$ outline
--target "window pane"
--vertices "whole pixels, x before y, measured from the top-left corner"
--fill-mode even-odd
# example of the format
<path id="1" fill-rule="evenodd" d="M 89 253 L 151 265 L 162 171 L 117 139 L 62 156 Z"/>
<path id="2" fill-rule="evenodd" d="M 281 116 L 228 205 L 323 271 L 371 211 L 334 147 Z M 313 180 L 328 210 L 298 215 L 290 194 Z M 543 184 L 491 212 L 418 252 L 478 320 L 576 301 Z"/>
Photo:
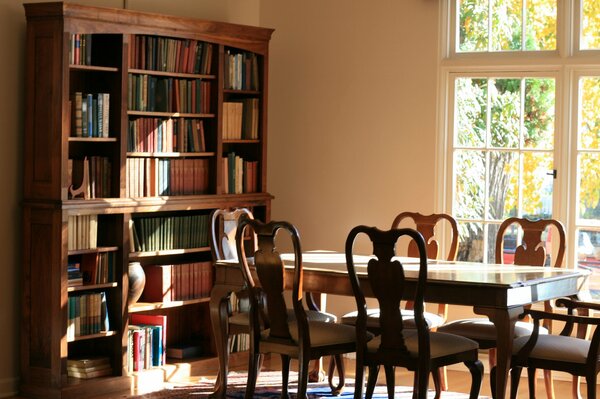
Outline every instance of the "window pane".
<path id="1" fill-rule="evenodd" d="M 552 149 L 554 140 L 555 106 L 555 79 L 525 79 L 524 128 L 524 145 L 526 148 L 547 149 Z"/>
<path id="2" fill-rule="evenodd" d="M 551 153 L 532 152 L 525 152 L 523 155 L 523 175 L 521 184 L 522 196 L 522 215 L 532 219 L 549 218 L 552 216 L 552 203 L 553 181 L 552 171 L 553 167 L 553 157 Z"/>
<path id="3" fill-rule="evenodd" d="M 581 43 L 581 49 L 600 49 L 600 1 L 596 0 L 582 0 L 583 6 L 582 14 Z"/>
<path id="4" fill-rule="evenodd" d="M 518 200 L 518 154 L 515 152 L 490 152 L 488 186 L 488 219 L 497 220 L 502 220 L 508 217 L 516 215 Z"/>
<path id="5" fill-rule="evenodd" d="M 556 44 L 557 12 L 556 0 L 527 0 L 526 29 L 526 39 L 525 46 L 527 51 L 546 50 L 556 50 Z"/>
<path id="6" fill-rule="evenodd" d="M 487 79 L 480 79 L 462 78 L 456 80 L 456 90 L 457 108 L 456 106 L 457 133 L 456 137 L 458 146 L 473 147 L 480 147 L 485 145 L 487 105 Z"/>
<path id="7" fill-rule="evenodd" d="M 488 15 L 489 11 L 488 0 L 459 0 L 459 51 L 467 52 L 484 51 L 488 51 Z"/>
<path id="8" fill-rule="evenodd" d="M 521 84 L 521 79 L 490 79 L 490 86 L 489 84 L 491 108 L 490 143 L 492 147 L 511 148 L 516 148 L 519 143 L 521 100 L 520 90 Z"/>
<path id="9" fill-rule="evenodd" d="M 483 241 L 483 225 L 480 223 L 470 223 L 458 222 L 459 236 L 459 246 L 457 255 L 457 259 L 461 261 L 467 261 L 480 262 L 484 261 L 483 250 L 484 250 Z"/>
<path id="10" fill-rule="evenodd" d="M 579 138 L 579 148 L 588 150 L 593 149 L 600 149 L 600 77 L 584 77 L 580 79 L 580 107 Z"/>
<path id="11" fill-rule="evenodd" d="M 586 229 L 586 230 L 578 230 L 578 245 L 577 250 L 578 266 L 592 271 L 589 288 L 593 296 L 596 298 L 600 297 L 600 231 Z"/>
<path id="12" fill-rule="evenodd" d="M 496 0 L 492 2 L 492 42 L 491 51 L 501 51 L 520 50 L 522 42 L 521 30 L 522 22 L 522 0 Z"/>
<path id="13" fill-rule="evenodd" d="M 455 215 L 460 218 L 469 219 L 483 219 L 485 176 L 485 154 L 480 151 L 464 151 L 458 150 L 455 154 L 455 163 L 454 168 L 456 175 L 456 184 L 454 204 Z"/>
<path id="14" fill-rule="evenodd" d="M 600 220 L 600 153 L 580 153 L 578 161 L 579 183 L 579 218 L 586 220 Z"/>

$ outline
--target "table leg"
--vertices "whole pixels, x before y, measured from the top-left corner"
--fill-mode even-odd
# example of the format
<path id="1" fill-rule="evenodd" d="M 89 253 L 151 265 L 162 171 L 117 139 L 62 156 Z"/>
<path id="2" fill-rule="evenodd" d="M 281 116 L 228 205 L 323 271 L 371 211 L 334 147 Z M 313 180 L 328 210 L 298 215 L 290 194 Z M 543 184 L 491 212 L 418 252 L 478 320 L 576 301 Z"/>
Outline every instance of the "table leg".
<path id="1" fill-rule="evenodd" d="M 496 343 L 496 376 L 495 397 L 497 399 L 502 399 L 506 398 L 506 390 L 509 379 L 510 361 L 511 361 L 515 324 L 519 315 L 524 311 L 523 306 L 507 309 L 474 307 L 474 313 L 485 315 L 495 324 L 497 334 Z"/>
<path id="2" fill-rule="evenodd" d="M 219 363 L 219 369 L 217 378 L 214 389 L 213 398 L 225 398 L 227 384 L 228 362 L 228 338 L 229 334 L 228 317 L 228 296 L 231 290 L 227 287 L 216 284 L 211 291 L 211 296 L 209 304 L 211 323 L 212 324 L 216 350 Z"/>

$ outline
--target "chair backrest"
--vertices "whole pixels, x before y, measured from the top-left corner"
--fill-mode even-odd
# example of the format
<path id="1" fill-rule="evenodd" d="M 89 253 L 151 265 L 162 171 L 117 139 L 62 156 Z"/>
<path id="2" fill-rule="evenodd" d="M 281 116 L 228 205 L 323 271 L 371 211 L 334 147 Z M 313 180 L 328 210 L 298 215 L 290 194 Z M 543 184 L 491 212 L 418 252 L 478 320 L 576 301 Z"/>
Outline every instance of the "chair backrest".
<path id="1" fill-rule="evenodd" d="M 253 219 L 253 215 L 251 211 L 246 208 L 238 208 L 234 209 L 216 209 L 211 215 L 210 239 L 211 251 L 214 261 L 225 260 L 238 260 L 236 248 L 236 232 L 238 227 L 239 221 L 242 217 Z"/>
<path id="2" fill-rule="evenodd" d="M 276 243 L 276 234 L 281 230 L 288 232 L 293 247 L 294 259 L 294 266 L 292 286 L 292 303 L 298 324 L 299 340 L 309 345 L 307 316 L 302 305 L 302 258 L 299 235 L 296 229 L 292 224 L 282 221 L 273 221 L 266 223 L 247 218 L 240 221 L 236 237 L 236 245 L 240 258 L 240 266 L 246 283 L 251 293 L 250 298 L 250 315 L 255 333 L 259 327 L 258 319 L 260 310 L 259 304 L 262 295 L 266 296 L 268 318 L 269 340 L 275 340 L 288 344 L 292 342 L 289 326 L 287 309 L 284 294 L 285 288 L 291 286 L 287 280 L 291 277 L 286 273 L 281 255 L 277 250 Z M 257 238 L 257 249 L 254 255 L 254 267 L 258 281 L 254 281 L 252 270 L 248 262 L 248 258 L 242 248 L 243 242 L 242 238 L 247 229 L 251 229 Z"/>
<path id="3" fill-rule="evenodd" d="M 397 229 L 404 220 L 412 220 L 417 231 L 420 232 L 424 239 L 427 247 L 427 254 L 430 259 L 438 259 L 440 246 L 438 239 L 435 233 L 436 227 L 441 226 L 446 220 L 450 228 L 451 237 L 449 249 L 444 260 L 454 261 L 457 255 L 459 234 L 456 220 L 451 216 L 445 213 L 425 215 L 417 212 L 402 212 L 396 216 L 392 224 L 392 229 Z M 417 244 L 412 240 L 408 245 L 407 255 L 411 257 L 418 257 L 418 251 Z"/>
<path id="4" fill-rule="evenodd" d="M 555 267 L 561 267 L 563 261 L 565 250 L 565 231 L 561 222 L 553 219 L 542 219 L 533 221 L 528 219 L 512 217 L 505 220 L 500 226 L 497 234 L 495 252 L 495 263 L 500 264 L 505 263 L 504 254 L 504 244 L 506 231 L 514 224 L 520 226 L 523 231 L 523 236 L 520 245 L 515 244 L 514 261 L 514 265 L 524 265 L 543 266 L 546 264 L 548 239 L 544 240 L 542 236 L 547 227 L 553 226 L 558 235 L 551 237 L 552 248 L 556 255 L 552 260 L 551 265 Z"/>
<path id="5" fill-rule="evenodd" d="M 379 320 L 380 324 L 381 342 L 380 351 L 383 356 L 396 357 L 400 360 L 406 360 L 410 358 L 402 333 L 404 329 L 400 305 L 405 293 L 405 270 L 399 259 L 393 259 L 398 239 L 403 236 L 409 236 L 417 245 L 419 261 L 418 280 L 414 297 L 414 317 L 420 344 L 424 343 L 419 352 L 429 356 L 429 330 L 423 314 L 424 308 L 424 293 L 427 277 L 427 253 L 424 240 L 421 234 L 413 229 L 394 229 L 387 231 L 382 231 L 374 227 L 356 226 L 348 235 L 345 246 L 345 250 L 348 273 L 357 305 L 358 315 L 356 323 L 357 339 L 357 348 L 363 348 L 367 341 L 367 306 L 364 294 L 358 278 L 353 258 L 355 241 L 358 235 L 366 235 L 373 244 L 373 252 L 374 258 L 369 260 L 367 267 L 368 277 L 372 292 L 378 302 L 380 313 Z"/>

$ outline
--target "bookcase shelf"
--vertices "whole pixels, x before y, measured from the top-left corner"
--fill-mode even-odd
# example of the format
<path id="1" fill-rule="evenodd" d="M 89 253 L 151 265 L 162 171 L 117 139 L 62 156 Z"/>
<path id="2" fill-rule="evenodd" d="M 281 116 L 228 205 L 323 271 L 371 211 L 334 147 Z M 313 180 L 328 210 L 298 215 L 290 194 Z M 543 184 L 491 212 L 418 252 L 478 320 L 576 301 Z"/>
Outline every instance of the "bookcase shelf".
<path id="1" fill-rule="evenodd" d="M 193 74 L 189 73 L 185 73 L 167 72 L 151 70 L 130 68 L 128 71 L 129 73 L 138 74 L 158 76 L 177 77 L 188 79 L 216 79 L 216 75 Z"/>
<path id="2" fill-rule="evenodd" d="M 92 143 L 104 143 L 102 142 L 111 143 L 116 143 L 117 141 L 118 140 L 114 137 L 74 137 L 70 136 L 72 137 L 68 137 L 68 141 L 71 142 Z"/>
<path id="3" fill-rule="evenodd" d="M 130 338 L 140 320 L 163 320 L 164 348 L 195 347 L 202 360 L 194 362 L 195 372 L 216 362 L 208 305 L 214 272 L 208 242 L 208 217 L 214 208 L 249 207 L 257 218 L 269 220 L 272 197 L 267 190 L 266 172 L 268 51 L 271 29 L 124 10 L 55 2 L 24 4 L 27 21 L 25 96 L 22 268 L 21 371 L 20 396 L 38 398 L 76 398 L 110 394 L 146 380 L 144 371 L 131 372 L 134 350 Z M 110 365 L 110 377 L 74 378 L 68 374 L 67 361 L 106 356 Z M 253 115 L 239 139 L 224 139 L 224 103 L 237 103 Z M 146 273 L 146 290 L 141 301 L 128 307 L 128 263 L 139 262 Z M 151 299 L 160 270 L 170 270 L 178 279 L 171 297 L 161 300 Z M 237 77 L 230 66 L 243 61 L 247 71 Z M 137 146 L 138 140 L 161 140 L 158 146 Z M 145 234 L 149 247 L 142 251 L 136 234 Z M 226 161 L 236 156 L 235 175 L 229 173 Z M 76 320 L 82 307 L 86 321 Z M 239 190 L 234 195 L 229 188 L 234 182 Z M 153 334 L 161 329 L 141 326 Z M 157 235 L 143 229 L 154 225 Z M 252 184 L 240 185 L 241 179 L 251 179 Z M 170 245 L 181 240 L 181 248 Z"/>
<path id="4" fill-rule="evenodd" d="M 189 305 L 201 303 L 206 303 L 210 301 L 210 298 L 205 297 L 203 298 L 199 298 L 187 300 L 178 301 L 162 302 L 154 302 L 150 303 L 146 302 L 137 302 L 136 304 L 129 306 L 129 313 L 145 312 L 154 310 L 163 309 L 174 308 Z"/>
<path id="5" fill-rule="evenodd" d="M 72 339 L 68 339 L 67 341 L 70 342 L 74 342 L 94 339 L 114 336 L 118 333 L 115 331 L 107 331 L 99 333 L 86 335 L 76 337 Z"/>
<path id="6" fill-rule="evenodd" d="M 213 152 L 128 152 L 127 155 L 129 157 L 141 157 L 164 158 L 170 158 L 193 157 L 211 157 L 217 154 Z"/>
<path id="7" fill-rule="evenodd" d="M 93 66 L 95 65 L 80 65 L 72 64 L 68 67 L 72 70 L 91 71 L 112 72 L 119 72 L 119 69 L 115 67 Z"/>
<path id="8" fill-rule="evenodd" d="M 111 283 L 93 284 L 86 284 L 73 286 L 69 286 L 67 290 L 69 292 L 89 291 L 90 290 L 100 290 L 108 288 L 113 288 L 118 287 L 118 283 L 114 282 L 109 282 Z"/>
<path id="9" fill-rule="evenodd" d="M 216 114 L 201 114 L 191 113 L 169 112 L 162 112 L 140 111 L 127 111 L 127 114 L 131 116 L 157 117 L 172 118 L 214 118 Z"/>

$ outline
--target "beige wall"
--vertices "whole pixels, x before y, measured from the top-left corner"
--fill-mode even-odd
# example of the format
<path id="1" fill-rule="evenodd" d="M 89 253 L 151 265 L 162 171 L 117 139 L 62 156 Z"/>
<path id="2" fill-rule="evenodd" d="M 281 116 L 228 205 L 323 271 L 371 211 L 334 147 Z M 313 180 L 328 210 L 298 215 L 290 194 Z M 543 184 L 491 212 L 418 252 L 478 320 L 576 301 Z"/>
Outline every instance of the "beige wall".
<path id="1" fill-rule="evenodd" d="M 269 97 L 269 188 L 276 198 L 273 204 L 273 218 L 290 220 L 299 227 L 305 249 L 327 248 L 341 250 L 347 233 L 352 226 L 363 223 L 386 227 L 399 210 L 433 211 L 434 191 L 438 12 L 438 0 L 306 0 L 301 2 L 285 0 L 170 0 L 130 0 L 125 3 L 131 9 L 196 17 L 275 28 L 271 47 Z M 21 0 L 0 0 L 0 53 L 4 59 L 0 66 L 0 114 L 2 141 L 0 148 L 0 186 L 5 188 L 0 209 L 0 248 L 4 261 L 0 269 L 0 354 L 0 397 L 8 395 L 16 389 L 18 377 L 18 350 L 20 214 L 23 113 L 23 84 L 25 19 Z M 83 4 L 123 8 L 121 0 L 77 0 Z M 342 312 L 352 304 L 346 300 L 332 309 Z"/>
<path id="2" fill-rule="evenodd" d="M 434 211 L 434 193 L 438 20 L 439 1 L 429 0 L 385 0 L 371 1 L 349 0 L 309 0 L 298 2 L 275 0 L 261 0 L 260 24 L 275 29 L 271 44 L 269 103 L 269 156 L 268 177 L 269 191 L 275 196 L 272 218 L 292 221 L 299 229 L 304 250 L 322 248 L 342 250 L 347 233 L 354 225 L 363 224 L 389 227 L 395 215 L 404 209 L 430 213 Z M 328 300 L 328 309 L 340 314 L 353 305 L 353 300 Z"/>

